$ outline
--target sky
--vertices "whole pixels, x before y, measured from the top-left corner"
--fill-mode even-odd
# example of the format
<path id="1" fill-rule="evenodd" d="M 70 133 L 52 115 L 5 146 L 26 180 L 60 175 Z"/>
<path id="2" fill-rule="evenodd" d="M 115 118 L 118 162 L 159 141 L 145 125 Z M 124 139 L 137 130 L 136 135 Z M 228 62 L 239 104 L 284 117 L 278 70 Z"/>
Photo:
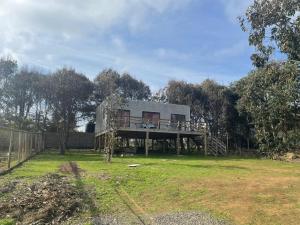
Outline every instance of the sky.
<path id="1" fill-rule="evenodd" d="M 246 75 L 252 68 L 250 57 L 253 50 L 248 44 L 248 35 L 241 30 L 237 17 L 244 13 L 251 0 L 83 0 L 0 0 L 0 56 L 9 55 L 17 59 L 20 66 L 25 65 L 43 70 L 48 72 L 52 72 L 64 66 L 71 67 L 86 75 L 92 80 L 104 69 L 113 68 L 120 73 L 127 72 L 137 79 L 142 80 L 146 83 L 155 91 L 165 86 L 170 79 L 182 80 L 194 83 L 198 83 L 208 78 L 213 79 L 226 86 Z"/>

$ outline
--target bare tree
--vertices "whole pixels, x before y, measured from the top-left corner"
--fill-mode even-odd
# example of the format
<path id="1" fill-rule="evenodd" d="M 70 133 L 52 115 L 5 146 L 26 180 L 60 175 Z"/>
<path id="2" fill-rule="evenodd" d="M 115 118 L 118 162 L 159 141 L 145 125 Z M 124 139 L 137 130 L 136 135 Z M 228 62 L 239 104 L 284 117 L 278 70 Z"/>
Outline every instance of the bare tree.
<path id="1" fill-rule="evenodd" d="M 105 106 L 104 111 L 106 119 L 106 126 L 108 130 L 108 131 L 105 135 L 105 148 L 106 160 L 107 162 L 111 162 L 114 151 L 117 141 L 117 131 L 119 127 L 119 113 L 121 109 L 125 106 L 126 102 L 124 98 L 119 95 L 115 94 L 108 96 L 105 101 Z"/>

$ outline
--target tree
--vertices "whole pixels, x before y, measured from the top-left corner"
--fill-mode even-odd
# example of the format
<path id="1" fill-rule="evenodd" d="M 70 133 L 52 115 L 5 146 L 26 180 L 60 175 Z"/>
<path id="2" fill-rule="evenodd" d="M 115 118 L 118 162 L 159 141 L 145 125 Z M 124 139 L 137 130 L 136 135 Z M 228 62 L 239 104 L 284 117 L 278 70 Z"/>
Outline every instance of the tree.
<path id="1" fill-rule="evenodd" d="M 264 68 L 260 68 L 251 72 L 248 76 L 237 83 L 237 86 L 240 91 L 241 97 L 239 100 L 239 107 L 249 113 L 255 128 L 255 134 L 260 148 L 260 152 L 266 155 L 270 155 L 291 149 L 299 145 L 298 140 L 299 140 L 300 108 L 300 79 L 298 67 L 295 63 L 274 63 L 267 64 Z"/>
<path id="2" fill-rule="evenodd" d="M 124 73 L 122 76 L 117 72 L 111 69 L 105 69 L 95 78 L 94 82 L 96 87 L 95 92 L 95 99 L 98 104 L 104 101 L 107 97 L 117 93 L 117 94 L 126 99 L 137 100 L 146 100 L 150 98 L 151 94 L 150 87 L 143 82 L 137 80 L 127 73 Z"/>
<path id="3" fill-rule="evenodd" d="M 116 146 L 117 140 L 117 131 L 119 127 L 119 113 L 126 103 L 126 99 L 121 96 L 117 94 L 113 94 L 109 96 L 108 96 L 105 101 L 104 113 L 106 118 L 106 127 L 108 128 L 108 132 L 105 135 L 105 147 L 106 161 L 110 163 L 112 160 L 113 155 L 115 146 Z"/>
<path id="4" fill-rule="evenodd" d="M 121 76 L 117 71 L 110 69 L 105 69 L 96 77 L 94 81 L 95 89 L 91 102 L 93 102 L 87 110 L 89 116 L 93 118 L 91 122 L 95 121 L 95 116 L 96 107 L 104 101 L 108 97 L 113 95 L 117 95 L 125 99 L 138 100 L 148 100 L 151 96 L 151 92 L 149 86 L 145 84 L 145 83 L 134 78 L 129 74 L 125 73 Z"/>
<path id="5" fill-rule="evenodd" d="M 106 97 L 111 96 L 113 93 L 120 92 L 116 89 L 118 89 L 120 85 L 119 84 L 120 77 L 119 73 L 111 69 L 105 69 L 96 77 L 94 81 L 95 87 L 95 92 L 94 94 L 97 105 L 104 101 Z"/>
<path id="6" fill-rule="evenodd" d="M 253 64 L 259 67 L 263 67 L 269 59 L 276 47 L 283 53 L 287 55 L 289 60 L 300 60 L 300 16 L 299 12 L 300 8 L 300 0 L 254 0 L 253 4 L 249 6 L 244 16 L 239 18 L 243 31 L 249 31 L 249 44 L 255 47 L 257 52 L 252 55 Z"/>
<path id="7" fill-rule="evenodd" d="M 7 108 L 8 110 L 6 103 L 8 95 L 7 94 L 7 87 L 11 79 L 15 74 L 17 71 L 18 66 L 16 61 L 10 57 L 1 57 L 0 60 L 0 118 L 4 123 L 5 117 L 5 115 L 8 115 Z"/>
<path id="8" fill-rule="evenodd" d="M 168 102 L 167 95 L 167 87 L 160 89 L 155 93 L 151 96 L 151 101 L 160 102 L 164 103 Z"/>
<path id="9" fill-rule="evenodd" d="M 65 68 L 58 70 L 50 76 L 49 82 L 52 93 L 49 100 L 52 106 L 53 114 L 53 118 L 58 128 L 59 128 L 60 140 L 59 147 L 60 145 L 60 153 L 64 154 L 67 142 L 69 132 L 72 126 L 76 125 L 78 118 L 80 118 L 82 109 L 84 108 L 87 101 L 93 90 L 93 86 L 89 79 L 82 74 L 78 73 L 73 69 Z"/>
<path id="10" fill-rule="evenodd" d="M 183 81 L 173 81 L 175 80 L 169 82 L 166 88 L 166 95 L 169 102 L 176 104 L 185 104 L 191 106 L 191 119 L 193 123 L 205 123 L 209 133 L 223 139 L 228 135 L 233 141 L 235 136 L 238 122 L 238 113 L 235 107 L 238 98 L 236 93 L 231 89 L 218 84 L 212 80 L 206 80 L 199 84 L 190 84 Z"/>
<path id="11" fill-rule="evenodd" d="M 122 97 L 126 99 L 137 100 L 147 100 L 150 98 L 151 94 L 150 88 L 142 81 L 139 81 L 134 78 L 129 74 L 127 73 L 125 73 L 120 77 L 119 82 L 120 93 Z"/>
<path id="12" fill-rule="evenodd" d="M 10 78 L 10 80 L 7 84 L 5 102 L 9 114 L 7 114 L 7 119 L 14 122 L 15 126 L 21 129 L 26 129 L 28 125 L 32 123 L 32 118 L 30 114 L 36 102 L 38 97 L 39 87 L 39 83 L 42 75 L 38 72 L 34 70 L 30 70 L 24 67 L 18 72 Z"/>

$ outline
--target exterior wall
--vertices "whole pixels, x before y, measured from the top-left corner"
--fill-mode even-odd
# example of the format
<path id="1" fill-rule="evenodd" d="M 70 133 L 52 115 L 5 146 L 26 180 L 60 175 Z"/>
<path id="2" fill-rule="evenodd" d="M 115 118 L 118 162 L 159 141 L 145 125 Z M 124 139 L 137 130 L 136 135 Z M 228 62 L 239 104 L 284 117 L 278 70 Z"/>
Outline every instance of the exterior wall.
<path id="1" fill-rule="evenodd" d="M 106 130 L 106 124 L 105 107 L 106 103 L 105 101 L 97 107 L 96 112 L 96 121 L 95 132 L 96 134 L 105 130 Z"/>
<path id="2" fill-rule="evenodd" d="M 121 108 L 125 110 L 130 110 L 130 117 L 131 119 L 130 124 L 130 128 L 137 128 L 137 123 L 134 122 L 139 119 L 133 119 L 136 118 L 142 118 L 143 114 L 143 111 L 150 112 L 156 112 L 160 113 L 160 120 L 170 121 L 171 119 L 171 114 L 176 114 L 185 115 L 186 121 L 190 121 L 190 107 L 185 105 L 167 104 L 154 102 L 144 101 L 129 101 Z M 97 107 L 96 118 L 96 133 L 98 133 L 105 130 L 106 128 L 106 124 L 105 120 L 106 120 L 104 113 L 105 103 L 104 101 L 102 104 Z M 168 129 L 167 125 L 160 125 L 160 129 Z"/>

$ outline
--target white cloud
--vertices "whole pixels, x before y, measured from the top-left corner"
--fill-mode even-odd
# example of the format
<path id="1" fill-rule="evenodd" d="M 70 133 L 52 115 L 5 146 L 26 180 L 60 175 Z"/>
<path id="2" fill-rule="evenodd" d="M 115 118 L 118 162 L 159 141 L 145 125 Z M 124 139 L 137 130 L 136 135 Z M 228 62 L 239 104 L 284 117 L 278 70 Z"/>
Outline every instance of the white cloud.
<path id="1" fill-rule="evenodd" d="M 155 89 L 164 84 L 170 79 L 190 79 L 187 81 L 199 82 L 207 77 L 201 72 L 196 72 L 181 64 L 172 63 L 168 64 L 168 60 L 173 61 L 187 61 L 192 58 L 190 54 L 162 46 L 161 48 L 143 54 L 131 48 L 134 43 L 127 43 L 125 38 L 120 35 L 129 32 L 130 35 L 142 32 L 150 26 L 153 18 L 184 8 L 193 0 L 64 0 L 0 0 L 0 55 L 9 54 L 16 58 L 20 63 L 39 66 L 47 70 L 53 70 L 62 65 L 72 66 L 88 74 L 91 78 L 105 67 L 113 67 L 121 71 L 127 71 L 148 83 Z M 236 7 L 247 0 L 223 0 L 228 17 L 234 15 Z M 226 50 L 224 50 L 218 54 L 226 54 Z M 117 30 L 122 30 L 120 34 Z"/>
<path id="2" fill-rule="evenodd" d="M 191 0 L 83 0 L 50 0 L 46 1 L 34 0 L 0 0 L 0 28 L 1 32 L 0 39 L 0 53 L 4 54 L 9 53 L 16 56 L 21 60 L 33 54 L 35 49 L 38 51 L 43 48 L 46 56 L 50 50 L 52 56 L 58 54 L 52 50 L 70 43 L 76 47 L 89 40 L 94 39 L 100 44 L 108 45 L 110 43 L 102 43 L 106 36 L 111 36 L 115 28 L 119 28 L 126 29 L 130 32 L 136 32 L 145 29 L 151 21 L 151 18 L 174 10 L 178 10 L 182 7 L 186 6 Z M 111 41 L 112 46 L 121 50 L 127 49 L 122 37 L 112 36 Z"/>
<path id="3" fill-rule="evenodd" d="M 157 49 L 155 49 L 154 51 L 155 57 L 156 55 L 159 59 L 166 60 L 185 60 L 189 59 L 191 55 L 187 53 L 177 51 L 173 49 L 159 48 Z"/>
<path id="4" fill-rule="evenodd" d="M 100 32 L 104 32 L 117 25 L 122 25 L 126 26 L 130 29 L 136 29 L 143 28 L 143 23 L 147 22 L 146 17 L 152 13 L 160 14 L 169 10 L 173 10 L 183 6 L 190 2 L 190 0 L 84 0 L 50 0 L 46 1 L 34 0 L 1 0 L 0 5 L 0 27 L 5 28 L 4 33 L 18 32 L 23 31 L 28 31 L 36 33 L 43 32 L 48 32 L 66 36 L 81 35 L 97 30 Z"/>

